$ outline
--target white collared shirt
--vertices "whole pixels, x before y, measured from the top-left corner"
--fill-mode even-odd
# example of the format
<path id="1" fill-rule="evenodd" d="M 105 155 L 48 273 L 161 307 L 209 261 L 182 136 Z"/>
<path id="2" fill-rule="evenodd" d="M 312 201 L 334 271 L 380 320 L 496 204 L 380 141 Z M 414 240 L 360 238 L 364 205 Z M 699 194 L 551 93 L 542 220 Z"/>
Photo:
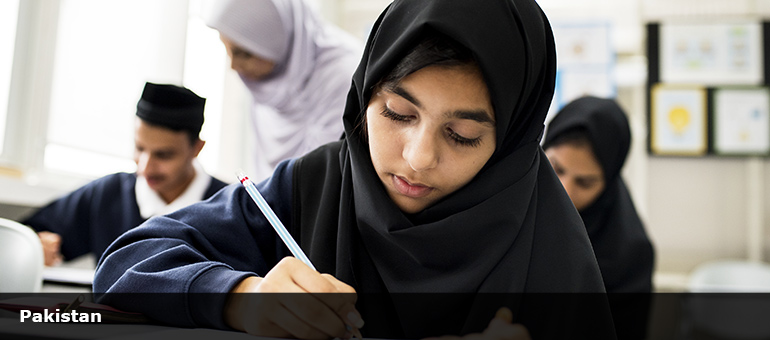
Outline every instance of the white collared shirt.
<path id="1" fill-rule="evenodd" d="M 195 174 L 192 181 L 181 195 L 167 205 L 159 194 L 150 188 L 143 176 L 137 176 L 135 187 L 136 200 L 142 218 L 146 219 L 150 217 L 167 214 L 202 200 L 205 193 L 212 179 L 203 169 L 199 162 L 195 159 L 193 163 Z"/>

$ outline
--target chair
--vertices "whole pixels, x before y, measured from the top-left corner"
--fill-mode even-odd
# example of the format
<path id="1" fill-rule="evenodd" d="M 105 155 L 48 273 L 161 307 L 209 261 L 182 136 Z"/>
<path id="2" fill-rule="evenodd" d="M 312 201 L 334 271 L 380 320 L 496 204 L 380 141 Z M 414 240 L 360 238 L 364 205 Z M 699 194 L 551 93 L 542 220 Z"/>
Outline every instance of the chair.
<path id="1" fill-rule="evenodd" d="M 770 264 L 765 263 L 734 260 L 723 260 L 706 263 L 699 266 L 694 270 L 690 276 L 689 283 L 689 290 L 692 292 L 706 292 L 713 293 L 717 292 L 746 293 L 770 293 Z"/>
<path id="2" fill-rule="evenodd" d="M 28 227 L 12 220 L 0 218 L 0 292 L 40 292 L 42 285 L 42 275 L 44 264 L 42 245 L 36 233 Z"/>
<path id="3" fill-rule="evenodd" d="M 684 317 L 682 331 L 686 338 L 691 334 L 700 333 L 726 339 L 770 339 L 770 324 L 766 321 L 770 313 L 770 264 L 733 260 L 723 260 L 706 263 L 699 266 L 691 273 L 688 285 L 690 293 L 685 296 L 683 307 Z"/>

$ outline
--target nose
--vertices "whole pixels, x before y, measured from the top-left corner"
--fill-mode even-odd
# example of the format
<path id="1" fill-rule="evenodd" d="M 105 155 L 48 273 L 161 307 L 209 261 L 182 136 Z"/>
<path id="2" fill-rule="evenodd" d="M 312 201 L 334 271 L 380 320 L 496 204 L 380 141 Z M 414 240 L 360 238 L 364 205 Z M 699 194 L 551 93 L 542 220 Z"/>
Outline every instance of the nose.
<path id="1" fill-rule="evenodd" d="M 230 58 L 231 62 L 231 68 L 235 71 L 240 74 L 244 72 L 246 70 L 246 66 L 244 66 L 248 63 L 242 58 L 238 57 L 232 57 Z"/>
<path id="2" fill-rule="evenodd" d="M 137 166 L 137 173 L 142 176 L 147 176 L 148 173 L 152 173 L 155 163 L 154 159 L 149 152 L 143 152 L 138 155 L 136 160 Z"/>
<path id="3" fill-rule="evenodd" d="M 436 136 L 426 129 L 420 129 L 411 135 L 407 136 L 408 141 L 405 144 L 402 155 L 412 169 L 417 172 L 429 170 L 435 168 L 439 161 L 440 151 L 436 140 Z"/>

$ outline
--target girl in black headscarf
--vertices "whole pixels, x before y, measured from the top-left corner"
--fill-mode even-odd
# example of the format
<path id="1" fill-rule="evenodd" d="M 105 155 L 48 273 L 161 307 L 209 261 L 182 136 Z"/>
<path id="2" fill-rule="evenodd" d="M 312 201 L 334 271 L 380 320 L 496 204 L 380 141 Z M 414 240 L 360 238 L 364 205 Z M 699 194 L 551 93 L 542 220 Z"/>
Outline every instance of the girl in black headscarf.
<path id="1" fill-rule="evenodd" d="M 652 277 L 654 262 L 654 252 L 620 173 L 628 153 L 631 140 L 630 130 L 626 115 L 615 101 L 593 97 L 582 97 L 566 105 L 549 124 L 543 146 L 553 166 L 584 222 L 600 267 L 607 293 L 650 293 L 652 289 Z M 643 338 L 646 327 L 648 295 L 611 294 L 611 301 L 619 336 Z"/>
<path id="2" fill-rule="evenodd" d="M 345 137 L 341 141 L 326 145 L 299 159 L 282 163 L 259 189 L 309 257 L 322 275 L 293 258 L 281 260 L 288 252 L 244 190 L 238 184 L 225 189 L 209 201 L 148 222 L 116 241 L 102 258 L 93 286 L 96 292 L 343 292 L 358 292 L 355 310 L 349 297 L 334 301 L 326 295 L 308 300 L 305 293 L 290 302 L 260 294 L 229 294 L 229 298 L 209 299 L 206 305 L 186 295 L 177 313 L 167 310 L 176 304 L 169 303 L 157 312 L 145 304 L 159 304 L 156 300 L 136 298 L 130 301 L 103 294 L 102 300 L 173 324 L 239 329 L 262 335 L 308 338 L 341 336 L 344 324 L 361 327 L 358 310 L 366 321 L 366 336 L 399 338 L 479 332 L 492 336 L 509 335 L 519 328 L 505 326 L 510 319 L 527 327 L 535 337 L 582 338 L 589 331 L 598 339 L 612 329 L 605 302 L 572 304 L 577 295 L 515 295 L 519 293 L 604 293 L 601 277 L 585 229 L 538 144 L 555 83 L 555 51 L 550 25 L 534 0 L 394 0 L 375 23 L 349 93 L 344 114 Z M 487 328 L 499 307 L 508 307 L 512 315 L 500 317 Z M 312 309 L 325 322 L 310 322 L 306 314 Z M 547 298 L 548 306 L 532 296 Z M 399 293 L 448 293 L 436 295 Z"/>

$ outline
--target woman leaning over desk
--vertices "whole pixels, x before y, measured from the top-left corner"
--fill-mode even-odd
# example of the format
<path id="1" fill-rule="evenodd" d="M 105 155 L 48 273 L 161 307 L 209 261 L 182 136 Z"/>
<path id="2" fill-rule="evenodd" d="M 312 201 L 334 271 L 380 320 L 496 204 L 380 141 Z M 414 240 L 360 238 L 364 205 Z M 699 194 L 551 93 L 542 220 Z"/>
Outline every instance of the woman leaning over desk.
<path id="1" fill-rule="evenodd" d="M 347 99 L 344 115 L 345 137 L 297 159 L 281 163 L 270 179 L 259 184 L 259 189 L 320 272 L 291 257 L 272 228 L 240 185 L 230 186 L 208 201 L 153 220 L 123 236 L 108 249 L 97 270 L 94 287 L 103 302 L 175 325 L 237 329 L 260 335 L 305 338 L 349 337 L 345 325 L 361 327 L 367 337 L 407 338 L 480 332 L 484 338 L 517 339 L 538 338 L 613 338 L 607 304 L 559 304 L 577 295 L 525 294 L 518 293 L 603 293 L 601 275 L 581 221 L 538 144 L 555 83 L 555 54 L 553 38 L 547 19 L 533 0 L 395 0 L 376 21 Z M 333 301 L 326 295 L 315 295 L 301 306 L 269 302 L 278 299 L 269 294 L 231 294 L 245 292 L 357 292 Z M 124 299 L 116 292 L 175 292 L 173 303 L 160 303 L 155 297 Z M 231 292 L 205 302 L 194 297 L 197 292 Z M 394 293 L 468 293 L 464 294 L 413 294 L 405 297 Z M 500 307 L 508 307 L 512 315 L 496 314 Z M 312 310 L 318 313 L 314 319 L 306 315 Z M 419 303 L 427 299 L 438 304 Z"/>
<path id="2" fill-rule="evenodd" d="M 207 25 L 217 30 L 231 60 L 231 68 L 237 72 L 253 98 L 250 119 L 254 150 L 255 172 L 251 177 L 261 180 L 268 177 L 280 161 L 300 156 L 326 143 L 339 140 L 343 132 L 341 117 L 345 103 L 345 96 L 350 86 L 350 78 L 361 55 L 361 43 L 350 34 L 325 21 L 303 0 L 209 0 L 203 15 Z"/>

